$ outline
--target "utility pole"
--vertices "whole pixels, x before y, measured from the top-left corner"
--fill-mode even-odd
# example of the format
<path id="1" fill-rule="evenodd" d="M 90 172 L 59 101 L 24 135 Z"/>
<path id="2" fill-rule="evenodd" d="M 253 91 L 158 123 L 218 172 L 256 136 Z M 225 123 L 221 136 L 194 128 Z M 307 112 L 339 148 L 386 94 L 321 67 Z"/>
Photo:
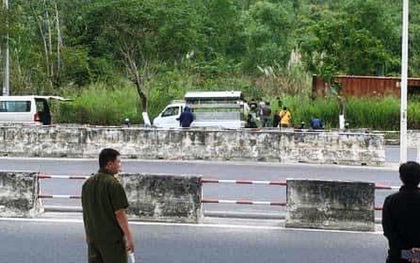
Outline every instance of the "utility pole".
<path id="1" fill-rule="evenodd" d="M 9 96 L 10 90 L 10 75 L 9 54 L 9 33 L 7 32 L 5 36 L 4 37 L 5 39 L 3 48 L 3 70 L 4 74 L 3 81 L 3 86 L 2 95 L 5 96 Z M 8 11 L 8 0 L 3 0 L 3 4 L 4 10 Z M 7 21 L 7 25 L 6 26 L 8 31 L 8 20 Z"/>
<path id="2" fill-rule="evenodd" d="M 408 67 L 408 36 L 409 14 L 409 0 L 403 0 L 403 10 L 402 41 L 402 65 L 401 72 L 402 70 L 401 87 L 401 94 L 400 127 L 400 163 L 403 163 L 407 161 L 407 89 Z"/>

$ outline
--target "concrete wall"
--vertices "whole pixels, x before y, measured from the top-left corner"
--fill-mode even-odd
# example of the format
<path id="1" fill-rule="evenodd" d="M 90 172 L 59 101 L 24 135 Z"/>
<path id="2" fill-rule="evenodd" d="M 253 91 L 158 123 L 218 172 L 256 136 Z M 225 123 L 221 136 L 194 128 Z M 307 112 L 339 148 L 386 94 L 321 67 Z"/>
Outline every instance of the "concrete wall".
<path id="1" fill-rule="evenodd" d="M 420 147 L 420 131 L 418 130 L 408 130 L 407 133 L 407 146 L 412 148 L 416 148 Z"/>
<path id="2" fill-rule="evenodd" d="M 97 158 L 99 151 L 105 147 L 112 147 L 118 149 L 125 158 L 158 159 L 207 160 L 231 160 L 324 163 L 331 163 L 357 165 L 381 165 L 385 162 L 384 135 L 357 133 L 322 132 L 318 133 L 269 130 L 251 130 L 189 129 L 154 129 L 107 127 L 33 126 L 0 126 L 0 156 L 71 157 L 82 157 Z"/>
<path id="3" fill-rule="evenodd" d="M 307 180 L 287 180 L 287 200 L 286 227 L 309 228 L 340 230 L 371 231 L 375 231 L 374 218 L 374 184 L 362 182 L 347 182 Z"/>
<path id="4" fill-rule="evenodd" d="M 201 177 L 197 176 L 181 175 L 153 174 L 123 174 L 122 177 L 124 186 L 130 206 L 128 210 L 129 217 L 139 219 L 151 221 L 180 222 L 198 223 L 203 216 L 201 206 L 201 194 L 202 192 Z"/>
<path id="5" fill-rule="evenodd" d="M 38 186 L 37 173 L 35 172 L 11 172 L 0 171 L 0 217 L 34 217 L 41 213 L 42 209 L 37 197 Z"/>

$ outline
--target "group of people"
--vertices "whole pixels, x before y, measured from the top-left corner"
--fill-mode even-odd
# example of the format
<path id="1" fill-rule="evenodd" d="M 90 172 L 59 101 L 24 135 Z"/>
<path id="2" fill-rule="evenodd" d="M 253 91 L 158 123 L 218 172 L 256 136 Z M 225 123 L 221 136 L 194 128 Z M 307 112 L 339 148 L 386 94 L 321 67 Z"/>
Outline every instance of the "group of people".
<path id="1" fill-rule="evenodd" d="M 272 111 L 269 102 L 265 102 L 261 101 L 259 104 L 252 102 L 250 104 L 250 108 L 247 114 L 246 123 L 245 128 L 256 128 L 260 127 L 264 128 L 271 127 L 291 127 L 291 123 L 292 117 L 291 112 L 285 107 L 280 111 L 276 111 L 271 118 Z"/>
<path id="2" fill-rule="evenodd" d="M 292 127 L 292 115 L 287 107 L 283 107 L 282 110 L 275 112 L 272 117 L 272 122 L 270 123 L 271 110 L 268 102 L 260 103 L 259 111 L 252 110 L 256 107 L 251 107 L 251 109 L 247 116 L 246 124 L 246 128 L 270 127 L 274 127 L 285 128 Z M 315 117 L 311 119 L 309 124 L 309 128 L 313 130 L 320 130 L 324 129 L 324 123 L 319 117 Z M 305 129 L 305 122 L 301 122 L 297 129 Z M 258 119 L 262 120 L 259 127 L 257 121 Z"/>
<path id="3" fill-rule="evenodd" d="M 272 111 L 270 106 L 270 102 L 261 101 L 257 103 L 253 101 L 247 106 L 246 113 L 246 121 L 245 128 L 256 128 L 263 127 L 261 128 L 276 127 L 283 128 L 292 127 L 292 115 L 290 111 L 287 107 L 283 106 L 281 110 L 277 110 L 271 118 Z M 184 127 L 185 128 L 190 127 L 192 123 L 195 119 L 195 117 L 190 107 L 186 106 L 184 110 L 181 114 L 177 119 L 179 122 L 180 127 Z M 317 130 L 324 129 L 324 122 L 318 117 L 316 117 L 311 119 L 309 128 L 313 130 Z M 297 129 L 305 129 L 305 122 L 301 122 L 300 126 L 297 127 Z M 279 106 L 281 106 L 281 102 L 278 98 Z"/>

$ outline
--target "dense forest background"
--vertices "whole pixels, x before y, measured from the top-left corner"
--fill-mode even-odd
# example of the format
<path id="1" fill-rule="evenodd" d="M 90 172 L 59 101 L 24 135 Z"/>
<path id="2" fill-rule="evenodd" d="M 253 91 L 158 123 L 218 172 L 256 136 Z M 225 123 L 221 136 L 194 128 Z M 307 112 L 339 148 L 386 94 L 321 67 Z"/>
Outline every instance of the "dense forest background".
<path id="1" fill-rule="evenodd" d="M 11 94 L 55 94 L 73 96 L 87 92 L 97 93 L 122 92 L 128 88 L 134 91 L 124 103 L 132 102 L 134 93 L 136 107 L 139 111 L 148 109 L 153 114 L 171 99 L 179 99 L 186 90 L 242 90 L 250 98 L 269 98 L 309 94 L 311 75 L 316 74 L 327 78 L 336 74 L 400 76 L 402 1 L 388 0 L 203 0 L 73 0 L 69 1 L 47 0 L 9 0 L 9 10 L 0 10 L 0 35 L 5 36 L 8 31 L 11 62 Z M 410 0 L 409 76 L 420 76 L 420 0 Z M 139 114 L 132 112 L 133 118 Z"/>

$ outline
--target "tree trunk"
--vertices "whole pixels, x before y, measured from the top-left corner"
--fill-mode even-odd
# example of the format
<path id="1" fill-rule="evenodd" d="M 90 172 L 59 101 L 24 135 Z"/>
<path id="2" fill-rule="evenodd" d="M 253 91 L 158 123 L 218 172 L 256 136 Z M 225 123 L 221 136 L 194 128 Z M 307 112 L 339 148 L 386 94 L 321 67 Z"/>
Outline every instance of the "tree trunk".
<path id="1" fill-rule="evenodd" d="M 137 92 L 141 100 L 142 113 L 143 112 L 147 112 L 148 101 L 146 93 L 144 90 L 143 85 L 142 77 L 139 73 L 137 64 L 131 51 L 127 46 L 125 51 L 122 47 L 120 50 L 123 55 L 125 59 L 125 63 L 127 70 L 132 77 L 133 82 L 136 86 Z"/>
<path id="2" fill-rule="evenodd" d="M 45 34 L 43 29 L 42 22 L 42 17 L 39 16 L 34 8 L 32 8 L 32 12 L 33 12 L 35 18 L 36 18 L 39 30 L 43 44 L 44 48 L 45 63 L 46 75 L 49 80 L 50 72 L 50 67 L 49 54 L 48 47 Z"/>
<path id="3" fill-rule="evenodd" d="M 52 57 L 52 35 L 51 24 L 49 16 L 48 7 L 46 1 L 47 0 L 44 0 L 45 16 L 45 21 L 47 28 L 48 46 L 48 55 L 51 59 Z M 54 67 L 53 63 L 50 63 L 50 72 L 49 77 L 51 81 L 54 75 Z"/>
<path id="4" fill-rule="evenodd" d="M 58 10 L 57 4 L 55 1 L 56 24 L 57 36 L 57 67 L 55 79 L 55 85 L 58 86 L 60 81 L 61 67 L 62 62 L 61 59 L 61 49 L 63 45 L 62 43 L 62 39 L 60 27 L 59 13 Z"/>
<path id="5" fill-rule="evenodd" d="M 134 81 L 136 86 L 137 92 L 139 95 L 141 100 L 142 112 L 147 112 L 147 102 L 148 104 L 147 98 L 142 86 L 143 86 L 142 78 L 139 73 L 138 70 L 138 68 L 135 61 L 131 60 L 132 69 L 132 73 L 134 77 Z"/>
<path id="6" fill-rule="evenodd" d="M 142 112 L 147 112 L 147 105 L 148 101 L 146 96 L 145 95 L 142 91 L 141 86 L 142 85 L 141 82 L 137 81 L 136 80 L 135 86 L 136 84 L 137 91 L 140 97 L 141 101 L 142 108 Z"/>

